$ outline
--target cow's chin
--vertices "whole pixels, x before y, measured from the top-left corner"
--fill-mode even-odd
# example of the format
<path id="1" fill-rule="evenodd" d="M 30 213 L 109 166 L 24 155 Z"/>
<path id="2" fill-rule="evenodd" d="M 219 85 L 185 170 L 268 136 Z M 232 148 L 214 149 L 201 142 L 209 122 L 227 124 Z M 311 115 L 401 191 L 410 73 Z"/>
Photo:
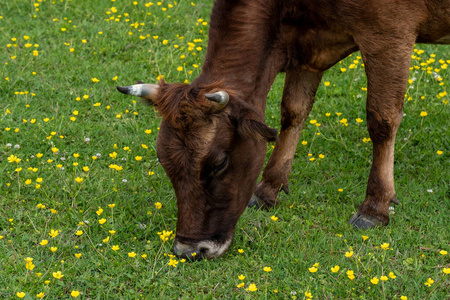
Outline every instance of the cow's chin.
<path id="1" fill-rule="evenodd" d="M 212 240 L 206 240 L 191 244 L 183 243 L 175 239 L 174 244 L 174 254 L 181 258 L 186 258 L 192 260 L 199 260 L 204 258 L 211 259 L 217 258 L 221 256 L 229 247 L 231 243 L 232 239 L 231 237 L 224 242 L 220 243 Z"/>

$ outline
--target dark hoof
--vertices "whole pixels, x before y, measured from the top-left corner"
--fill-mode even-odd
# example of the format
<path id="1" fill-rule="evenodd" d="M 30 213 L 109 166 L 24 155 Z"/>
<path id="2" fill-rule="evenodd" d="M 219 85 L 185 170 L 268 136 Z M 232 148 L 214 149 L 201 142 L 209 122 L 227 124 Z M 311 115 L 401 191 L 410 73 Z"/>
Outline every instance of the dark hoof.
<path id="1" fill-rule="evenodd" d="M 399 205 L 400 203 L 400 201 L 396 198 L 395 194 L 390 201 L 392 201 L 390 202 L 396 205 Z"/>
<path id="2" fill-rule="evenodd" d="M 361 229 L 363 230 L 377 227 L 378 226 L 382 226 L 384 225 L 382 221 L 372 216 L 361 214 L 357 211 L 351 218 L 348 223 L 352 225 L 355 229 Z"/>
<path id="3" fill-rule="evenodd" d="M 255 195 L 253 194 L 248 204 L 248 208 L 252 208 L 257 209 L 261 208 L 264 205 L 261 205 L 262 201 Z"/>

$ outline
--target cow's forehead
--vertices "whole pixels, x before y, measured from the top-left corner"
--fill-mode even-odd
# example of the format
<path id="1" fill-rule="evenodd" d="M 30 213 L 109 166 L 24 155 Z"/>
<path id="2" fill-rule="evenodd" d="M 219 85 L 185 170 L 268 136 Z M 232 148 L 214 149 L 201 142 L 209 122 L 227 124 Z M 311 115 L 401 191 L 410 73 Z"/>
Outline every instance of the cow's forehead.
<path id="1" fill-rule="evenodd" d="M 178 176 L 183 176 L 182 173 L 187 173 L 184 175 L 193 175 L 200 176 L 200 172 L 202 168 L 202 163 L 210 152 L 218 133 L 218 119 L 213 119 L 201 126 L 190 127 L 183 129 L 171 127 L 170 125 L 162 127 L 158 137 L 158 154 L 163 161 L 165 169 L 169 176 L 173 175 L 177 172 Z"/>

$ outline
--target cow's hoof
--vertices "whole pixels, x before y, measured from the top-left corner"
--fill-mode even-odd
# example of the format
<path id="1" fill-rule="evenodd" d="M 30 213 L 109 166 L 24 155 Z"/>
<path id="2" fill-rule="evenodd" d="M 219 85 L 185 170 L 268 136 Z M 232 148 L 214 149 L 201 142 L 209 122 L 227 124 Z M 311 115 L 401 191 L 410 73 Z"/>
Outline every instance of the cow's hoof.
<path id="1" fill-rule="evenodd" d="M 361 214 L 357 211 L 351 218 L 348 223 L 352 225 L 355 229 L 361 229 L 363 230 L 377 227 L 378 226 L 383 226 L 384 224 L 382 221 L 374 217 L 369 215 Z"/>
<path id="2" fill-rule="evenodd" d="M 248 204 L 248 208 L 252 208 L 257 209 L 262 208 L 260 207 L 265 206 L 261 204 L 262 202 L 257 196 L 253 194 Z"/>

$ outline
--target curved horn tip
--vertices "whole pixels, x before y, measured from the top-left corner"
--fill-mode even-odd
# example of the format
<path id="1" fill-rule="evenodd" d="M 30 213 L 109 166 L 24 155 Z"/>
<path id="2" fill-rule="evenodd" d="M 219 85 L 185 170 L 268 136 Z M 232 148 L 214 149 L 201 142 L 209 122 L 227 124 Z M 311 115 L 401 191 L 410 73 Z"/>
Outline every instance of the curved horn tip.
<path id="1" fill-rule="evenodd" d="M 131 89 L 127 86 L 116 86 L 117 90 L 122 93 L 125 94 L 129 94 L 129 91 Z"/>
<path id="2" fill-rule="evenodd" d="M 222 108 L 226 106 L 229 100 L 229 95 L 227 92 L 223 91 L 219 91 L 219 92 L 204 94 L 205 97 L 210 100 L 219 104 L 221 107 Z"/>

